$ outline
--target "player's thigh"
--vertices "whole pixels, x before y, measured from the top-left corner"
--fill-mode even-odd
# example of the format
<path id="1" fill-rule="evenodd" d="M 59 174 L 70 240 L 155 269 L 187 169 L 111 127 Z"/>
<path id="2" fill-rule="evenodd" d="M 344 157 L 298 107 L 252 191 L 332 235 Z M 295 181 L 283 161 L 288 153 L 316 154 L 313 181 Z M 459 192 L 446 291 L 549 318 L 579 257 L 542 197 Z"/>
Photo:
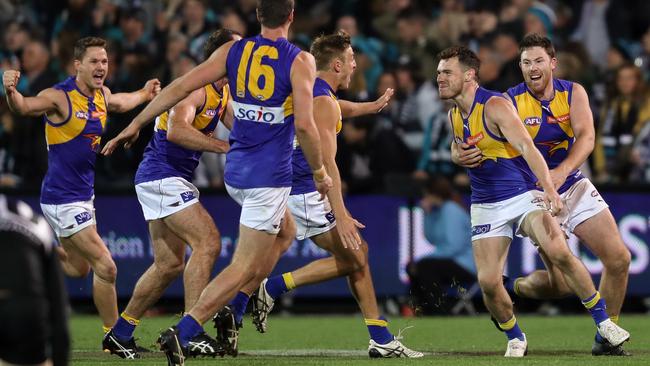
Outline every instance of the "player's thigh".
<path id="1" fill-rule="evenodd" d="M 342 241 L 336 227 L 333 227 L 328 231 L 310 238 L 316 245 L 332 254 L 338 260 L 349 262 L 354 262 L 361 261 L 367 252 L 367 244 L 364 239 L 359 250 L 355 250 L 351 248 L 344 248 Z"/>
<path id="2" fill-rule="evenodd" d="M 154 261 L 158 266 L 167 267 L 182 267 L 184 263 L 185 249 L 185 242 L 170 229 L 163 220 L 160 219 L 148 221 L 149 230 L 152 240 L 152 244 L 154 255 Z"/>
<path id="3" fill-rule="evenodd" d="M 179 237 L 187 242 L 191 246 L 197 245 L 207 240 L 218 246 L 220 245 L 220 239 L 218 230 L 211 216 L 200 202 L 190 205 L 184 209 L 162 219 L 166 226 Z"/>
<path id="4" fill-rule="evenodd" d="M 563 253 L 569 251 L 565 235 L 556 219 L 546 210 L 536 210 L 525 216 L 520 225 L 520 231 L 540 246 L 549 257 L 552 257 L 558 253 Z"/>
<path id="5" fill-rule="evenodd" d="M 110 252 L 97 232 L 95 225 L 91 225 L 68 237 L 60 238 L 61 243 L 68 256 L 70 263 L 75 263 L 84 260 L 92 265 L 95 263 L 108 260 L 112 261 Z"/>
<path id="6" fill-rule="evenodd" d="M 239 266 L 246 270 L 257 269 L 270 257 L 274 249 L 273 245 L 276 238 L 277 234 L 273 234 L 266 231 L 253 229 L 245 225 L 240 224 L 238 243 L 233 254 L 231 265 Z"/>
<path id="7" fill-rule="evenodd" d="M 630 256 L 629 251 L 622 240 L 616 223 L 609 209 L 606 208 L 578 225 L 574 230 L 575 235 L 602 261 L 607 265 L 607 262 L 628 258 Z"/>
<path id="8" fill-rule="evenodd" d="M 502 236 L 494 236 L 477 239 L 472 241 L 472 247 L 476 266 L 479 277 L 484 276 L 490 278 L 498 278 L 500 281 L 504 269 L 510 244 L 512 239 L 510 237 Z"/>

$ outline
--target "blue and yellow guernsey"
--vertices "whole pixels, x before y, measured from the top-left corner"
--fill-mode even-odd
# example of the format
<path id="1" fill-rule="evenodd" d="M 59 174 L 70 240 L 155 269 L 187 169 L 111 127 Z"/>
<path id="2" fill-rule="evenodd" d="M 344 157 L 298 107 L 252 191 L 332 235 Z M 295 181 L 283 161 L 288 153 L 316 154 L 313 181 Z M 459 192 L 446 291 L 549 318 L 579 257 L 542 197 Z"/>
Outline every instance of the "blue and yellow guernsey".
<path id="1" fill-rule="evenodd" d="M 292 63 L 301 50 L 282 37 L 275 41 L 258 36 L 234 42 L 225 61 L 233 101 L 234 125 L 230 135 L 230 149 L 227 155 L 225 170 L 225 182 L 232 187 L 243 189 L 267 187 L 290 187 L 292 183 L 292 175 L 291 158 L 295 131 L 294 125 L 292 89 L 290 77 Z"/>
<path id="2" fill-rule="evenodd" d="M 311 168 L 306 160 L 303 152 L 298 143 L 297 138 L 294 138 L 294 147 L 292 160 L 293 176 L 291 195 L 304 194 L 316 191 L 317 190 L 313 179 Z M 336 127 L 336 131 L 337 135 L 341 131 L 342 125 L 341 111 L 335 91 L 331 87 L 326 81 L 320 78 L 316 78 L 313 91 L 313 96 L 314 98 L 323 96 L 332 98 L 336 103 L 339 113 L 339 118 Z"/>
<path id="3" fill-rule="evenodd" d="M 536 146 L 545 158 L 549 169 L 554 169 L 566 158 L 575 141 L 575 136 L 571 126 L 570 111 L 573 83 L 565 80 L 553 79 L 554 97 L 549 101 L 541 101 L 535 97 L 524 83 L 508 89 L 507 93 L 514 104 L 522 121 L 534 141 Z M 578 169 L 569 174 L 565 182 L 557 192 L 562 193 L 569 189 L 573 184 L 584 177 Z"/>
<path id="4" fill-rule="evenodd" d="M 64 92 L 68 101 L 68 111 L 67 118 L 61 122 L 52 122 L 45 116 L 45 131 L 48 150 L 48 169 L 42 184 L 41 197 L 41 204 L 63 204 L 90 200 L 94 194 L 94 184 L 96 155 L 99 150 L 102 135 L 105 129 L 107 114 L 107 103 L 102 89 L 97 89 L 92 96 L 84 95 L 77 86 L 74 77 L 70 77 L 53 87 Z"/>
<path id="5" fill-rule="evenodd" d="M 481 164 L 477 167 L 468 169 L 471 185 L 471 203 L 491 203 L 506 200 L 530 190 L 534 190 L 536 179 L 520 153 L 503 138 L 492 133 L 488 128 L 485 119 L 485 105 L 491 97 L 503 98 L 502 94 L 479 87 L 476 92 L 475 98 L 467 119 L 463 118 L 458 107 L 454 107 L 450 112 L 455 142 L 459 144 L 463 142 L 481 149 L 483 157 Z"/>
<path id="6" fill-rule="evenodd" d="M 180 177 L 192 182 L 193 173 L 197 166 L 202 152 L 188 149 L 172 142 L 167 139 L 169 112 L 165 112 L 156 118 L 154 133 L 144 153 L 143 159 L 139 166 L 135 176 L 135 185 L 147 182 L 173 177 Z M 215 129 L 226 108 L 229 98 L 229 93 L 227 85 L 220 92 L 213 83 L 204 86 L 205 94 L 205 100 L 202 106 L 197 110 L 191 125 L 205 135 L 211 135 Z"/>

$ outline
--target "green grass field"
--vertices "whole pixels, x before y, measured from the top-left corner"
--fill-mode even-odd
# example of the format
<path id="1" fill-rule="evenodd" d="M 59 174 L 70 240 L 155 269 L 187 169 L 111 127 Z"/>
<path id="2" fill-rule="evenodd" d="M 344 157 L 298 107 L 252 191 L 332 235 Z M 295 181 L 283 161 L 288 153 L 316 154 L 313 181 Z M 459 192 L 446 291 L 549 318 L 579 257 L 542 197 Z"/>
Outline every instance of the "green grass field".
<path id="1" fill-rule="evenodd" d="M 462 317 L 392 318 L 390 326 L 395 334 L 399 328 L 413 326 L 405 332 L 404 342 L 407 346 L 427 353 L 425 358 L 416 360 L 395 359 L 391 360 L 372 360 L 367 357 L 367 331 L 360 316 L 272 316 L 269 320 L 269 333 L 258 334 L 247 317 L 240 338 L 240 355 L 236 358 L 190 359 L 188 365 L 338 365 L 392 364 L 481 365 L 566 365 L 586 366 L 607 365 L 650 365 L 650 316 L 638 315 L 623 316 L 621 325 L 631 332 L 632 340 L 625 346 L 634 356 L 613 358 L 590 356 L 590 349 L 595 329 L 589 316 L 540 317 L 523 315 L 519 317 L 520 323 L 529 340 L 529 355 L 523 360 L 506 359 L 502 357 L 506 343 L 505 336 L 498 332 L 486 316 Z M 166 365 L 165 356 L 160 352 L 147 353 L 142 360 L 128 361 L 100 352 L 101 328 L 99 318 L 91 316 L 74 316 L 71 322 L 73 339 L 72 364 L 89 366 L 125 364 L 144 365 Z M 140 345 L 152 348 L 160 330 L 176 322 L 176 317 L 145 318 L 136 333 Z M 215 335 L 209 324 L 206 328 L 210 334 Z"/>

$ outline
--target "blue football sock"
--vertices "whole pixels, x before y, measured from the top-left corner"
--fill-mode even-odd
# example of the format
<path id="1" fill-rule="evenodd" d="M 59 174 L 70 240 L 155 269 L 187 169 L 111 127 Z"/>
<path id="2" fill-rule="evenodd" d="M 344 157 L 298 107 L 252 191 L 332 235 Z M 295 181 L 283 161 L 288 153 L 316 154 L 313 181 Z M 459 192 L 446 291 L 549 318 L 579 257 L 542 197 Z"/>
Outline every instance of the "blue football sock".
<path id="1" fill-rule="evenodd" d="M 365 324 L 367 325 L 368 331 L 372 340 L 381 345 L 386 344 L 392 341 L 394 337 L 388 329 L 388 325 L 387 321 L 385 317 L 382 316 L 377 319 L 365 319 Z"/>
<path id="2" fill-rule="evenodd" d="M 586 299 L 582 300 L 583 305 L 587 308 L 591 315 L 597 325 L 606 320 L 610 318 L 609 317 L 606 312 L 606 304 L 604 299 L 602 299 L 598 291 L 595 294 Z"/>
<path id="3" fill-rule="evenodd" d="M 285 281 L 285 277 L 281 275 L 275 276 L 268 279 L 266 283 L 266 290 L 270 296 L 274 299 L 285 293 L 289 291 L 287 284 Z"/>
<path id="4" fill-rule="evenodd" d="M 177 328 L 179 332 L 179 339 L 181 346 L 186 347 L 191 339 L 204 331 L 201 325 L 193 317 L 189 315 L 185 315 L 179 322 L 177 325 Z"/>
<path id="5" fill-rule="evenodd" d="M 123 312 L 118 318 L 116 323 L 112 329 L 115 336 L 121 341 L 127 341 L 133 337 L 134 330 L 140 322 L 139 320 L 127 315 Z"/>
<path id="6" fill-rule="evenodd" d="M 249 296 L 245 293 L 240 291 L 230 303 L 235 319 L 237 323 L 241 323 L 246 310 L 249 299 Z"/>

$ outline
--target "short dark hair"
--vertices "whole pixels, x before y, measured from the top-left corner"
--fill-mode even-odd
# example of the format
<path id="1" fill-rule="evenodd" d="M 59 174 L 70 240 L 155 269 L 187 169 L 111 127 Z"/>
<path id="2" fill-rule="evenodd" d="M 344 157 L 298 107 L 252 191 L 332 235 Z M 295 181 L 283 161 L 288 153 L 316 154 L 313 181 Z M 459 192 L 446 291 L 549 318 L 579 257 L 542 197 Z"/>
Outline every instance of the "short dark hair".
<path id="1" fill-rule="evenodd" d="M 285 24 L 294 8 L 294 0 L 257 0 L 257 15 L 260 22 L 264 27 L 273 28 L 277 28 Z"/>
<path id="2" fill-rule="evenodd" d="M 351 37 L 345 32 L 340 29 L 337 33 L 326 35 L 322 35 L 315 39 L 310 48 L 310 52 L 314 57 L 316 62 L 317 70 L 326 70 L 333 59 L 340 56 L 347 49 L 351 46 Z"/>
<path id="3" fill-rule="evenodd" d="M 203 48 L 203 58 L 205 59 L 209 58 L 212 53 L 217 49 L 226 43 L 234 39 L 234 36 L 237 35 L 242 36 L 239 32 L 232 30 L 223 28 L 217 30 L 210 34 Z"/>
<path id="4" fill-rule="evenodd" d="M 454 189 L 452 183 L 445 176 L 436 174 L 432 176 L 428 177 L 424 187 L 424 193 L 440 197 L 441 199 L 445 201 L 453 199 L 454 195 Z"/>
<path id="5" fill-rule="evenodd" d="M 437 56 L 438 60 L 445 60 L 457 57 L 460 64 L 464 66 L 469 69 L 475 69 L 475 78 L 478 82 L 478 76 L 480 69 L 480 65 L 481 61 L 475 53 L 468 48 L 464 46 L 454 46 L 446 49 L 440 52 Z"/>
<path id="6" fill-rule="evenodd" d="M 75 60 L 82 60 L 85 54 L 87 49 L 91 47 L 95 47 L 106 48 L 107 43 L 104 39 L 96 37 L 85 37 L 76 41 L 74 48 L 74 53 L 73 55 Z"/>
<path id="7" fill-rule="evenodd" d="M 527 49 L 535 47 L 539 47 L 543 48 L 548 55 L 552 58 L 556 58 L 556 53 L 553 45 L 551 41 L 548 37 L 536 33 L 532 33 L 525 36 L 519 44 L 519 53 L 520 57 L 523 52 Z"/>

